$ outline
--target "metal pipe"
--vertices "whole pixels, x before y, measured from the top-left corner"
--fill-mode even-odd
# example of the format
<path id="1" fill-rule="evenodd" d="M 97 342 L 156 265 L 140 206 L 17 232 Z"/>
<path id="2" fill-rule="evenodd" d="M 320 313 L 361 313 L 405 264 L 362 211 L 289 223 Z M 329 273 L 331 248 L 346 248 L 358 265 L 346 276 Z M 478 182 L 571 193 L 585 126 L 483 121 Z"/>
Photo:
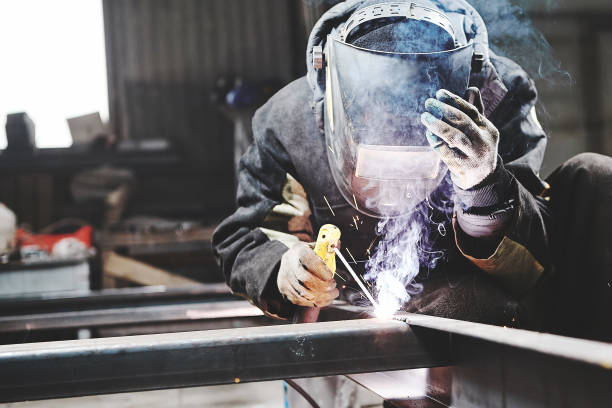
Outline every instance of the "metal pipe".
<path id="1" fill-rule="evenodd" d="M 448 336 L 438 334 L 432 337 L 415 336 L 409 326 L 401 321 L 366 319 L 358 320 L 179 333 L 0 346 L 0 400 L 4 402 L 146 390 L 318 376 L 445 365 L 448 361 Z"/>

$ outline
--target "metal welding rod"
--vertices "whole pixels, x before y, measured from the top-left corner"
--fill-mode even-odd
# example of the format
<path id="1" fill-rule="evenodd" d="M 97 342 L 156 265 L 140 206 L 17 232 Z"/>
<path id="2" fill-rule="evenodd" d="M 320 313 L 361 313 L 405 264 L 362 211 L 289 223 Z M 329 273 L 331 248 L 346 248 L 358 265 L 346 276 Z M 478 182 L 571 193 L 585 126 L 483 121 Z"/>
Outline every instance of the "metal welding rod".
<path id="1" fill-rule="evenodd" d="M 355 272 L 348 263 L 337 247 L 335 250 L 336 254 L 340 259 L 354 279 L 375 308 L 379 307 L 377 302 L 374 299 L 361 280 Z"/>

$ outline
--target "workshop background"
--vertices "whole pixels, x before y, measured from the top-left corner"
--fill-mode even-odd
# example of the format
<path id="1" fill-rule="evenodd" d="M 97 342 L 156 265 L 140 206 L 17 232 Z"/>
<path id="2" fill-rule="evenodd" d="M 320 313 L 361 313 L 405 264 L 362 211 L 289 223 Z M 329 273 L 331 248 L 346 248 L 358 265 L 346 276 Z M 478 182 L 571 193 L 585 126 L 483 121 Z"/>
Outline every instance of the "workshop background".
<path id="1" fill-rule="evenodd" d="M 311 0 L 79 0 L 101 4 L 109 114 L 94 112 L 66 121 L 73 143 L 70 147 L 39 147 L 36 142 L 52 137 L 36 127 L 37 117 L 25 109 L 14 111 L 2 88 L 10 84 L 28 88 L 30 83 L 46 77 L 45 64 L 20 68 L 20 53 L 50 53 L 21 43 L 18 34 L 0 40 L 0 64 L 19 68 L 17 73 L 0 77 L 0 139 L 7 138 L 0 156 L 0 201 L 17 217 L 15 221 L 0 208 L 0 230 L 17 227 L 17 253 L 2 255 L 0 266 L 0 312 L 16 298 L 55 292 L 82 294 L 89 290 L 152 286 L 176 287 L 223 282 L 209 247 L 213 229 L 234 207 L 236 164 L 250 142 L 250 120 L 255 110 L 277 90 L 305 73 L 305 50 L 308 33 L 320 15 L 337 1 Z M 486 0 L 471 1 L 482 14 L 497 49 L 524 64 L 536 82 L 539 93 L 538 116 L 550 139 L 541 175 L 545 176 L 574 154 L 589 151 L 612 155 L 612 30 L 612 3 L 608 0 L 532 0 L 500 1 L 509 7 L 501 11 Z M 37 2 L 30 0 L 4 0 L 0 6 L 0 18 L 19 22 L 26 30 L 34 30 L 27 13 L 11 13 L 11 4 L 32 2 L 29 12 L 36 13 Z M 75 337 L 69 330 L 59 334 L 39 333 L 0 334 L 0 344 Z M 106 329 L 97 335 L 121 335 L 154 331 L 150 329 Z M 267 406 L 265 398 L 281 400 L 276 382 L 262 392 L 262 406 Z M 530 21 L 538 31 L 516 32 L 510 23 Z M 78 54 L 83 50 L 69 49 L 71 43 L 56 43 L 57 55 Z M 64 13 L 69 0 L 46 1 Z M 74 12 L 73 36 L 78 36 L 79 13 Z M 178 398 L 189 391 L 175 391 L 170 398 Z M 130 403 L 128 397 L 115 403 Z M 54 14 L 45 16 L 52 22 Z"/>

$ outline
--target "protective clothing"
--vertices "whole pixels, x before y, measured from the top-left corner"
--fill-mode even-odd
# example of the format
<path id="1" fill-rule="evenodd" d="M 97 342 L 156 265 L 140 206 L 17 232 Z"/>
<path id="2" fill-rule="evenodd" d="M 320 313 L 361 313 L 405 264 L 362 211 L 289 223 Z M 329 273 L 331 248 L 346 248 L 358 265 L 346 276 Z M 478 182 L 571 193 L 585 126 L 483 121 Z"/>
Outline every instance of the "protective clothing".
<path id="1" fill-rule="evenodd" d="M 419 207 L 433 223 L 431 234 L 438 236 L 431 251 L 443 251 L 446 259 L 433 269 L 423 266 L 419 278 L 424 290 L 410 300 L 415 310 L 455 318 L 509 325 L 535 326 L 524 300 L 541 278 L 552 271 L 549 243 L 550 219 L 543 200 L 537 197 L 545 188 L 545 183 L 537 176 L 542 160 L 547 139 L 535 115 L 536 89 L 526 73 L 516 64 L 489 51 L 485 26 L 475 10 L 464 0 L 418 1 L 444 13 L 451 21 L 460 44 L 474 43 L 484 58 L 482 71 L 470 73 L 469 85 L 479 89 L 483 98 L 484 115 L 499 131 L 498 158 L 494 172 L 479 184 L 469 189 L 454 188 L 456 219 L 452 224 L 438 208 Z M 314 242 L 313 231 L 329 222 L 342 230 L 342 249 L 349 260 L 348 250 L 354 256 L 358 273 L 363 273 L 363 265 L 376 244 L 378 219 L 358 212 L 349 203 L 335 182 L 327 155 L 330 151 L 324 135 L 326 76 L 324 71 L 313 68 L 314 46 L 325 47 L 329 33 L 340 28 L 356 10 L 374 2 L 351 0 L 334 6 L 317 23 L 310 37 L 307 54 L 308 74 L 286 86 L 257 111 L 253 120 L 254 142 L 241 161 L 236 211 L 219 225 L 213 237 L 213 248 L 232 292 L 249 298 L 268 315 L 290 319 L 297 307 L 282 296 L 277 283 L 282 257 L 296 242 Z M 454 204 L 448 194 L 454 190 L 450 178 L 446 176 L 430 196 L 430 202 Z M 495 232 L 496 238 L 488 242 L 484 252 L 481 239 L 475 240 L 465 229 L 471 231 Z M 427 146 L 425 127 L 421 125 L 422 145 Z M 340 267 L 336 274 L 347 278 Z"/>
<path id="2" fill-rule="evenodd" d="M 282 257 L 277 280 L 277 284 L 280 292 L 284 297 L 294 305 L 310 307 L 323 307 L 329 305 L 339 294 L 335 281 L 332 273 L 321 259 L 317 256 L 313 250 L 314 246 L 299 242 L 292 246 Z"/>
<path id="3" fill-rule="evenodd" d="M 445 251 L 448 262 L 426 273 L 423 294 L 413 297 L 412 303 L 419 304 L 419 300 L 446 306 L 426 310 L 446 316 L 511 325 L 519 307 L 517 303 L 551 264 L 548 250 L 547 215 L 536 197 L 546 186 L 537 176 L 546 144 L 546 137 L 535 116 L 536 92 L 532 82 L 520 67 L 508 59 L 496 56 L 487 49 L 486 27 L 474 9 L 464 1 L 449 0 L 439 2 L 428 2 L 429 6 L 443 11 L 457 28 L 455 33 L 460 43 L 467 43 L 470 37 L 484 57 L 482 72 L 470 74 L 470 85 L 480 88 L 486 117 L 499 131 L 499 162 L 490 181 L 466 190 L 455 188 L 457 219 L 452 226 L 434 209 L 428 218 L 444 223 L 447 231 L 456 230 L 438 239 L 435 250 Z M 312 229 L 331 222 L 342 229 L 344 251 L 350 250 L 360 267 L 375 243 L 377 219 L 358 214 L 349 204 L 335 183 L 327 156 L 329 148 L 324 135 L 325 73 L 312 67 L 314 46 L 325 46 L 328 34 L 339 27 L 359 8 L 372 3 L 354 0 L 336 5 L 320 19 L 311 35 L 307 54 L 308 76 L 295 81 L 280 91 L 258 110 L 253 120 L 254 143 L 242 159 L 237 200 L 237 210 L 218 227 L 213 238 L 214 250 L 228 283 L 234 292 L 250 299 L 267 314 L 283 318 L 291 317 L 296 307 L 279 292 L 277 281 L 282 257 L 296 242 L 313 242 Z M 507 240 L 492 243 L 491 253 L 480 254 L 463 227 L 496 231 Z M 495 296 L 496 306 L 490 305 L 491 298 L 473 297 L 474 279 L 485 282 L 488 291 L 500 283 L 507 288 L 504 296 Z M 447 299 L 448 291 L 437 290 L 448 283 L 447 273 L 463 278 L 452 280 L 453 294 L 470 298 L 469 307 Z M 515 207 L 491 217 L 478 209 L 494 207 L 513 198 Z M 522 265 L 511 265 L 506 254 L 521 254 Z M 448 184 L 444 180 L 432 196 L 445 197 Z M 502 218 L 503 224 L 494 224 Z"/>
<path id="4" fill-rule="evenodd" d="M 499 132 L 493 124 L 482 114 L 483 110 L 479 89 L 471 88 L 471 93 L 479 108 L 447 90 L 439 90 L 436 94 L 436 99 L 429 98 L 425 103 L 427 111 L 421 115 L 422 122 L 427 128 L 427 139 L 434 150 L 438 151 L 444 162 L 450 170 L 452 179 L 455 185 L 464 190 L 470 189 L 479 184 L 496 169 L 497 161 L 497 154 L 499 139 Z"/>
<path id="5" fill-rule="evenodd" d="M 370 5 L 354 12 L 340 31 L 334 31 L 328 36 L 325 51 L 326 70 L 325 127 L 326 141 L 329 147 L 327 154 L 334 180 L 347 202 L 360 212 L 372 216 L 396 216 L 407 213 L 430 195 L 444 178 L 446 169 L 438 155 L 427 145 L 419 118 L 427 98 L 433 96 L 437 89 L 444 88 L 463 95 L 467 88 L 474 55 L 474 43 L 460 44 L 450 20 L 441 12 L 415 3 L 401 2 Z M 372 24 L 387 24 L 374 30 L 376 40 L 382 38 L 381 30 L 396 27 L 394 35 L 412 38 L 417 30 L 421 37 L 408 46 L 400 38 L 396 38 L 402 52 L 391 52 L 387 47 L 396 50 L 399 46 L 371 44 L 371 33 L 362 34 L 363 26 L 372 31 Z M 360 48 L 351 43 L 354 36 L 357 43 L 371 46 L 375 49 Z M 443 48 L 432 49 L 432 44 Z"/>

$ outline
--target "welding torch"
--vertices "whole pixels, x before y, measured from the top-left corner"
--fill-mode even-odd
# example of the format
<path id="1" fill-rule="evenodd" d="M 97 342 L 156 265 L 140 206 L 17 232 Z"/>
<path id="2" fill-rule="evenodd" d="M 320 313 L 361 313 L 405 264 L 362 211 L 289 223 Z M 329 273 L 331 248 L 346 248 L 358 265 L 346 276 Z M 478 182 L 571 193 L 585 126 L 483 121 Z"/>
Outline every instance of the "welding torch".
<path id="1" fill-rule="evenodd" d="M 339 228 L 331 224 L 326 224 L 321 227 L 319 231 L 315 245 L 314 251 L 318 257 L 322 260 L 330 271 L 335 275 L 336 267 L 335 252 L 339 245 L 341 233 Z M 320 308 L 318 307 L 304 307 L 300 306 L 294 315 L 293 322 L 296 323 L 307 323 L 316 322 L 318 319 Z"/>
<path id="2" fill-rule="evenodd" d="M 336 271 L 336 261 L 335 257 L 338 256 L 348 271 L 375 308 L 377 308 L 378 304 L 346 260 L 340 251 L 339 247 L 341 232 L 339 228 L 331 224 L 326 224 L 320 228 L 315 245 L 314 251 L 323 261 L 334 275 Z M 320 308 L 316 307 L 298 307 L 293 320 L 294 323 L 305 323 L 316 322 L 318 319 Z"/>

